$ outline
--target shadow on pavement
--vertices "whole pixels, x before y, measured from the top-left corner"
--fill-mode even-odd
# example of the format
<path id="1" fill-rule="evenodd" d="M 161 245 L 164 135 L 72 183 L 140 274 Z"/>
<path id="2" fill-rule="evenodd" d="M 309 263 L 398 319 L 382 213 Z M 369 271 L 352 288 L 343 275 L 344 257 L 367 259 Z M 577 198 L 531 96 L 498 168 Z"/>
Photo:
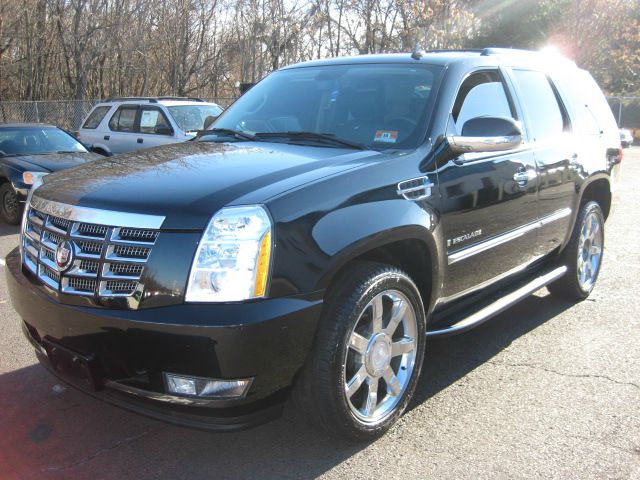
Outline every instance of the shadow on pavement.
<path id="1" fill-rule="evenodd" d="M 79 392 L 64 387 L 38 364 L 0 375 L 0 477 L 4 480 L 16 478 L 95 478 L 134 479 L 176 478 L 313 478 L 348 460 L 369 445 L 365 444 L 350 444 L 327 437 L 309 426 L 290 408 L 282 419 L 249 431 L 229 434 L 202 432 L 171 426 L 124 411 L 90 398 Z M 460 336 L 430 341 L 424 370 L 411 408 L 418 406 L 497 354 L 515 340 L 572 306 L 546 296 L 530 298 L 473 331 Z"/>
<path id="2" fill-rule="evenodd" d="M 0 220 L 0 237 L 18 234 L 20 231 L 20 227 L 15 225 L 11 225 L 7 224 Z"/>
<path id="3" fill-rule="evenodd" d="M 506 348 L 515 340 L 524 335 L 573 306 L 573 303 L 554 298 L 545 292 L 545 296 L 530 296 L 508 310 L 469 332 L 456 336 L 430 339 L 427 344 L 427 351 L 420 381 L 409 409 L 414 408 L 467 374 L 493 357 Z"/>

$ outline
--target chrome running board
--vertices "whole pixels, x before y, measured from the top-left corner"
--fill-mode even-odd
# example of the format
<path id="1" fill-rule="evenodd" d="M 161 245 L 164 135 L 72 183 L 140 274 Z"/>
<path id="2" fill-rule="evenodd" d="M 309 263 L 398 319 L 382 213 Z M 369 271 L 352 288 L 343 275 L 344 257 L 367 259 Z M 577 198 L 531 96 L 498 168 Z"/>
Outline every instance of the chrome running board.
<path id="1" fill-rule="evenodd" d="M 537 277 L 519 288 L 503 296 L 481 309 L 474 312 L 453 324 L 444 328 L 427 331 L 426 335 L 430 337 L 451 335 L 464 332 L 483 323 L 492 317 L 500 313 L 541 288 L 549 284 L 563 276 L 567 270 L 567 266 L 561 266 L 547 273 Z"/>

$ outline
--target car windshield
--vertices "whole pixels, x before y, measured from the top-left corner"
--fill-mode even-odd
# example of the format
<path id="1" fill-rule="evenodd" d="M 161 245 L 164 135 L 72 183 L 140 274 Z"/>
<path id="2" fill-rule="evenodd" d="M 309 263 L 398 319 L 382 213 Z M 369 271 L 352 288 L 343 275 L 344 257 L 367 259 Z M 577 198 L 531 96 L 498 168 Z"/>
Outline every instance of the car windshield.
<path id="1" fill-rule="evenodd" d="M 194 132 L 206 128 L 222 111 L 221 107 L 210 105 L 185 105 L 167 106 L 168 110 L 180 129 L 186 132 Z"/>
<path id="2" fill-rule="evenodd" d="M 441 67 L 423 64 L 353 64 L 291 68 L 275 72 L 256 85 L 224 112 L 212 127 L 220 132 L 231 131 L 255 134 L 257 139 L 290 143 L 311 142 L 320 146 L 340 146 L 337 142 L 321 141 L 320 134 L 327 140 L 332 137 L 375 150 L 414 148 L 423 142 Z M 207 142 L 213 135 L 205 135 L 200 139 Z"/>
<path id="3" fill-rule="evenodd" d="M 64 153 L 87 153 L 86 148 L 71 135 L 60 129 L 53 127 L 44 127 L 19 126 L 0 128 L 0 156 L 17 155 Z"/>

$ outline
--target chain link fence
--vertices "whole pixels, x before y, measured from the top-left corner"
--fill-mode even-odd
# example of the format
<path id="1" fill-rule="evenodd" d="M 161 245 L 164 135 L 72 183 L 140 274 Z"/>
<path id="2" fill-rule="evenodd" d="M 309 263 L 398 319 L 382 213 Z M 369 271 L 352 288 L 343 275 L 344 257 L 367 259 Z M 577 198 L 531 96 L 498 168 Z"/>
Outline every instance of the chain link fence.
<path id="1" fill-rule="evenodd" d="M 0 123 L 19 122 L 33 122 L 53 124 L 71 131 L 78 129 L 84 119 L 98 100 L 79 101 L 75 100 L 63 100 L 59 101 L 0 101 Z M 633 132 L 636 142 L 640 142 L 640 97 L 608 97 L 609 104 L 620 128 L 628 128 Z M 236 99 L 229 97 L 220 97 L 205 100 L 216 103 L 225 109 Z"/>
<path id="2" fill-rule="evenodd" d="M 100 100 L 62 100 L 60 101 L 0 101 L 0 123 L 23 122 L 31 122 L 52 124 L 71 131 L 77 130 L 94 105 Z M 207 101 L 214 102 L 224 108 L 228 107 L 236 99 L 228 97 L 222 97 L 213 99 L 204 99 Z"/>

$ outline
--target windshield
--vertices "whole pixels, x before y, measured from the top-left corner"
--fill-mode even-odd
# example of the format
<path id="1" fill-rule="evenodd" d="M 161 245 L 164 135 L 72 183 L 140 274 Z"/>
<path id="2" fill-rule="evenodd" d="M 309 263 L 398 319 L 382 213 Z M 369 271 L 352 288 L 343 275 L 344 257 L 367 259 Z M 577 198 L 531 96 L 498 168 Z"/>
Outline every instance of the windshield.
<path id="1" fill-rule="evenodd" d="M 168 106 L 168 110 L 180 129 L 186 132 L 193 132 L 207 128 L 213 121 L 222 112 L 222 108 L 215 105 L 180 105 L 178 106 Z M 206 121 L 208 124 L 204 125 Z"/>
<path id="2" fill-rule="evenodd" d="M 86 148 L 72 136 L 64 131 L 54 127 L 8 127 L 4 128 L 0 128 L 0 156 L 7 155 L 49 154 L 62 152 L 69 153 L 87 153 Z"/>
<path id="3" fill-rule="evenodd" d="M 216 121 L 213 128 L 233 130 L 255 134 L 285 132 L 311 132 L 315 134 L 326 134 L 373 149 L 415 148 L 424 138 L 435 90 L 435 83 L 441 70 L 438 66 L 420 64 L 354 64 L 293 68 L 275 72 L 259 83 L 238 100 Z M 291 141 L 300 141 L 300 137 L 291 136 Z"/>

